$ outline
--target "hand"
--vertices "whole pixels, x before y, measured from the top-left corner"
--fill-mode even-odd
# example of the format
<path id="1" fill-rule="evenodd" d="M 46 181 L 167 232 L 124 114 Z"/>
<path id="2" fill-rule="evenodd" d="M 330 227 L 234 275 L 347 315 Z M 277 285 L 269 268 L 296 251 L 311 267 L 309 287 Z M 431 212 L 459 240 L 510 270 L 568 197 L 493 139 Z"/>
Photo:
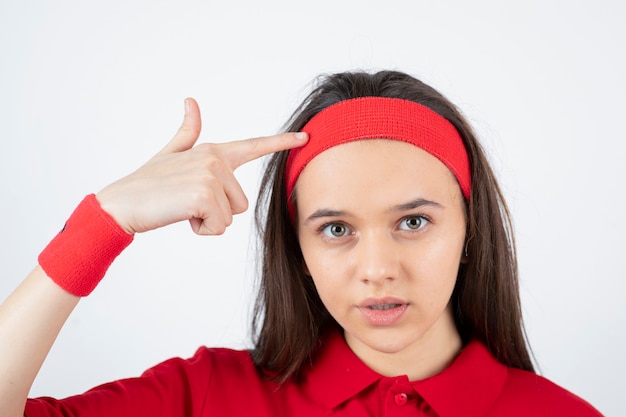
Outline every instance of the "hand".
<path id="1" fill-rule="evenodd" d="M 111 215 L 127 233 L 143 232 L 188 219 L 194 232 L 201 235 L 220 235 L 232 222 L 232 215 L 244 212 L 248 206 L 248 201 L 233 173 L 236 168 L 263 155 L 304 145 L 307 138 L 305 133 L 288 133 L 272 136 L 249 139 L 220 144 L 201 144 L 194 146 L 199 136 L 201 128 L 200 111 L 195 100 L 188 98 L 185 102 L 185 115 L 182 125 L 172 140 L 158 153 L 135 172 L 106 187 L 96 195 L 103 209 Z"/>

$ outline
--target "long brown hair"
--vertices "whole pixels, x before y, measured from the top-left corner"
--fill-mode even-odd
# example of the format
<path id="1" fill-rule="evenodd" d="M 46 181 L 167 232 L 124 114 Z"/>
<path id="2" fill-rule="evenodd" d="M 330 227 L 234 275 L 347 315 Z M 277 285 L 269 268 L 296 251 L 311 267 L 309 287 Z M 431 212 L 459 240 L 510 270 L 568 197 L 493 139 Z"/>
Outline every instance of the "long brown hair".
<path id="1" fill-rule="evenodd" d="M 300 131 L 309 120 L 324 108 L 343 100 L 366 96 L 375 96 L 406 99 L 425 105 L 452 123 L 461 135 L 468 153 L 471 166 L 471 193 L 467 207 L 466 261 L 460 267 L 455 288 L 451 299 L 457 328 L 464 342 L 474 339 L 481 341 L 500 362 L 508 366 L 533 371 L 533 366 L 527 345 L 522 319 L 518 283 L 518 270 L 510 215 L 500 188 L 483 150 L 470 126 L 455 106 L 436 90 L 411 76 L 397 71 L 382 71 L 377 73 L 349 72 L 320 77 L 315 88 L 296 110 L 286 125 L 285 131 Z M 305 275 L 304 263 L 296 233 L 289 216 L 285 182 L 285 165 L 288 153 L 284 151 L 272 155 L 264 174 L 256 207 L 256 221 L 263 247 L 261 277 L 252 326 L 256 342 L 252 354 L 256 365 L 281 381 L 297 375 L 302 365 L 311 361 L 325 328 L 336 324 L 321 301 L 311 279 Z"/>

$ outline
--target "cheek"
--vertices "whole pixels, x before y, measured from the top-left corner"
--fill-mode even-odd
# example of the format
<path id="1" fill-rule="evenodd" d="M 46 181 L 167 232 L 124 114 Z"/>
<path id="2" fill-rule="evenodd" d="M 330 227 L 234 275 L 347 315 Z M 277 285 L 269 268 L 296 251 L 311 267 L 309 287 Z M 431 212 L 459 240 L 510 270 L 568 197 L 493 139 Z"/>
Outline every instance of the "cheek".
<path id="1" fill-rule="evenodd" d="M 314 276 L 319 275 L 326 275 L 328 270 L 330 273 L 340 262 L 338 263 L 335 255 L 333 255 L 333 251 L 328 249 L 324 244 L 320 242 L 320 238 L 312 231 L 298 231 L 298 240 L 305 265 L 310 275 Z"/>
<path id="2" fill-rule="evenodd" d="M 307 272 L 311 277 L 319 295 L 322 301 L 331 312 L 333 310 L 332 306 L 340 295 L 345 293 L 345 286 L 350 284 L 348 282 L 351 275 L 345 258 L 340 258 L 331 251 L 325 250 L 312 244 L 304 239 L 301 242 L 301 248 Z"/>
<path id="3" fill-rule="evenodd" d="M 312 277 L 318 292 L 322 293 L 326 290 L 332 291 L 332 287 L 339 285 L 342 281 L 342 277 L 345 277 L 347 273 L 345 266 L 347 262 L 336 259 L 320 250 L 316 251 L 307 251 L 303 249 L 303 254 L 306 268 L 310 276 Z"/>
<path id="4" fill-rule="evenodd" d="M 428 287 L 430 293 L 444 295 L 450 295 L 455 286 L 461 259 L 462 243 L 462 239 L 441 239 L 437 242 L 428 242 L 428 244 L 422 245 L 419 250 L 415 250 L 414 260 L 410 265 L 410 274 L 421 282 L 424 287 Z"/>

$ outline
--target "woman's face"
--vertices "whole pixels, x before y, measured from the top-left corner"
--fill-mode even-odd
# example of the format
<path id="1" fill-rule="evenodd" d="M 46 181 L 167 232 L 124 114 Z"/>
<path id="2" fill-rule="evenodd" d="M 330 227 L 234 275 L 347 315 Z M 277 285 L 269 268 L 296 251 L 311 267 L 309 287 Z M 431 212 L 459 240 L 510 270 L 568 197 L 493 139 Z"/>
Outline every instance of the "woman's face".
<path id="1" fill-rule="evenodd" d="M 463 197 L 454 176 L 439 160 L 421 149 L 403 142 L 379 139 L 353 142 L 334 147 L 320 154 L 307 165 L 296 183 L 298 235 L 306 266 L 328 311 L 344 329 L 346 340 L 354 352 L 370 365 L 390 355 L 412 357 L 441 349 L 459 337 L 448 305 L 453 290 L 464 246 L 466 221 Z"/>

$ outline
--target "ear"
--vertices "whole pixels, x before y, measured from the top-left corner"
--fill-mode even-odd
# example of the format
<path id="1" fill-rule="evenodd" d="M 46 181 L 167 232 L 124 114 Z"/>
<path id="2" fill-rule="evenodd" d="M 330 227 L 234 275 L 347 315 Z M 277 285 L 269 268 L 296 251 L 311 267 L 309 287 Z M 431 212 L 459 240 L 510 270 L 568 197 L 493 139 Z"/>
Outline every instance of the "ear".
<path id="1" fill-rule="evenodd" d="M 469 243 L 469 239 L 468 238 L 465 242 L 463 254 L 462 254 L 460 262 L 462 264 L 466 264 L 469 262 L 468 247 Z"/>

